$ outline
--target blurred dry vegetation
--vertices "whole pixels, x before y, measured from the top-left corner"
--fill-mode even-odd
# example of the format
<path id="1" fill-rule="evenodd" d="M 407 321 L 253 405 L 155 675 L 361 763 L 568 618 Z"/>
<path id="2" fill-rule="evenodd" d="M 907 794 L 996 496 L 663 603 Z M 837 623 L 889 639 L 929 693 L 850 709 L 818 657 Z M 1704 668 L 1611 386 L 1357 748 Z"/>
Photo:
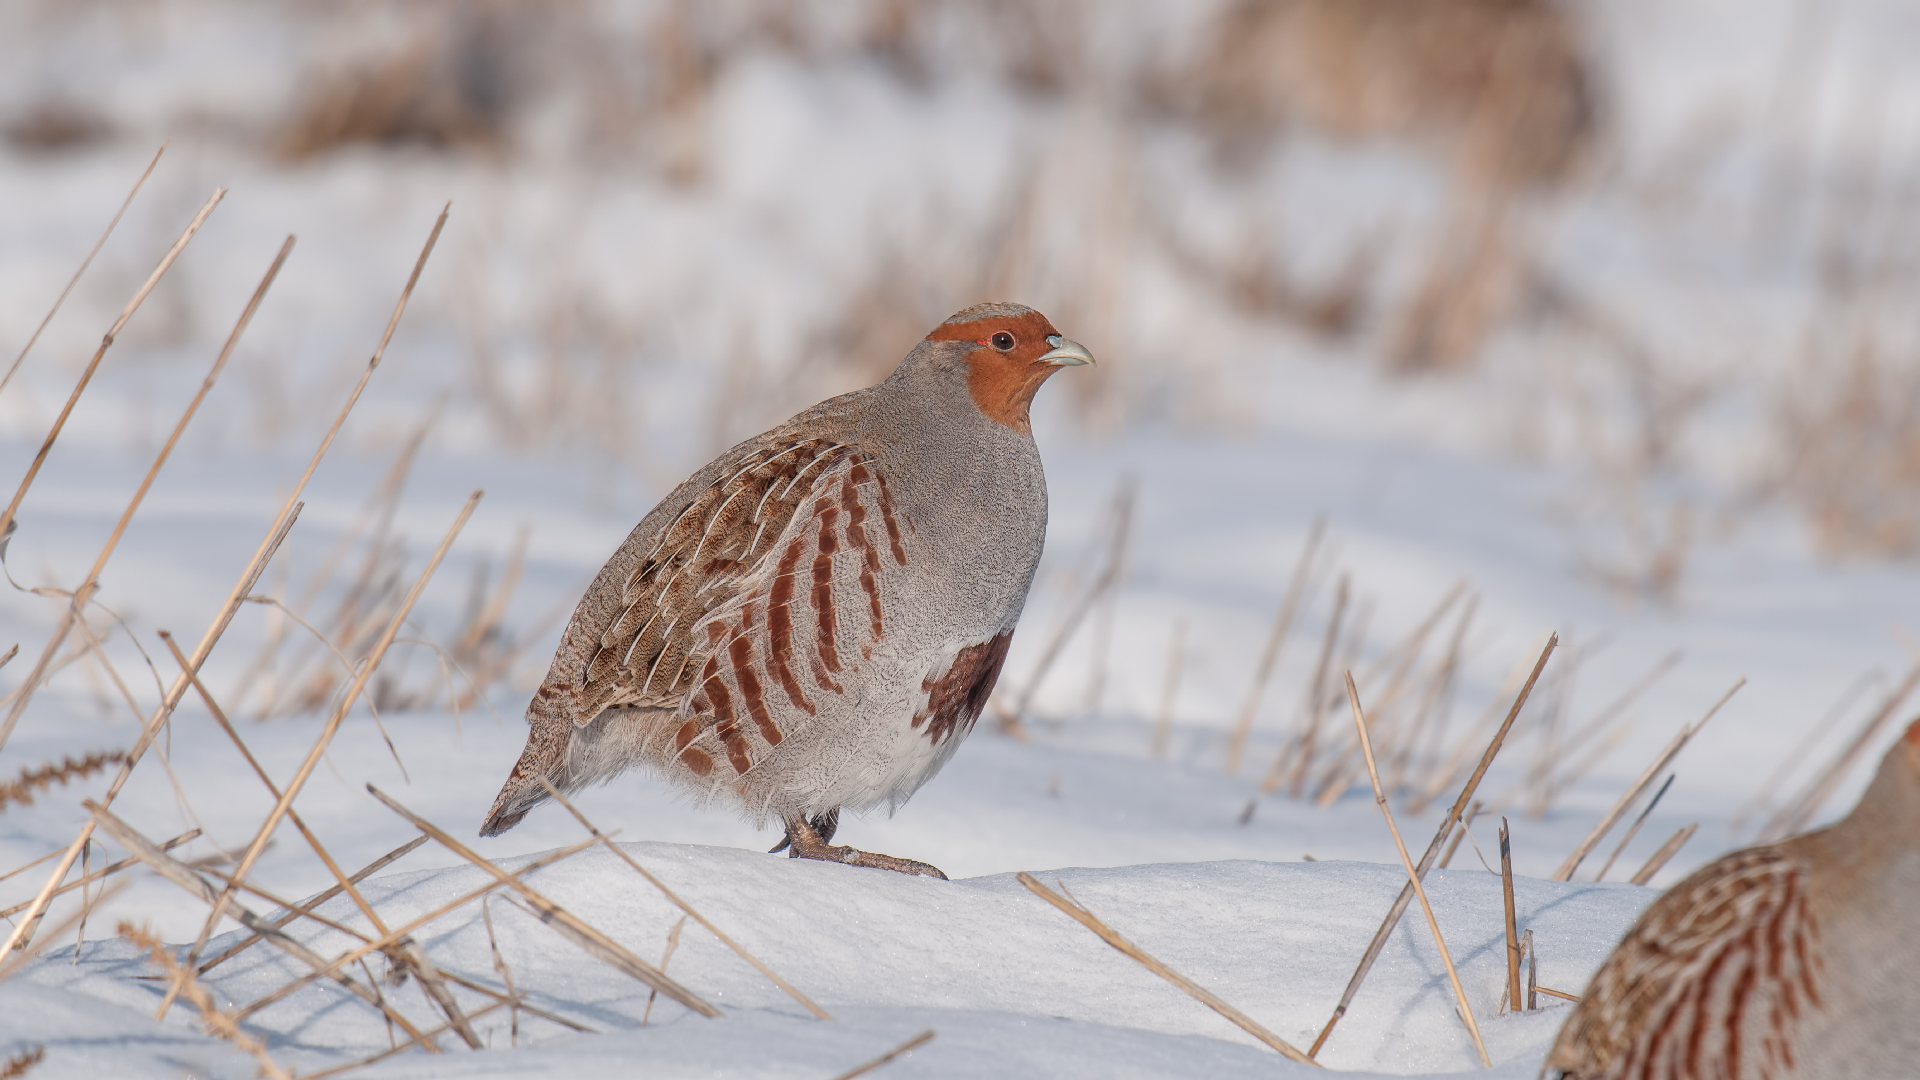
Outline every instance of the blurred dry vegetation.
<path id="1" fill-rule="evenodd" d="M 927 325 L 981 296 L 1021 297 L 1097 345 L 1109 374 L 1061 386 L 1088 431 L 1108 434 L 1133 420 L 1233 417 L 1240 394 L 1212 356 L 1249 339 L 1196 330 L 1193 310 L 1217 310 L 1310 351 L 1368 360 L 1398 377 L 1472 379 L 1502 364 L 1509 449 L 1576 460 L 1591 480 L 1567 501 L 1579 566 L 1629 601 L 1674 599 L 1696 539 L 1768 497 L 1800 510 L 1831 555 L 1911 556 L 1920 549 L 1920 366 L 1863 295 L 1897 296 L 1916 274 L 1898 248 L 1916 224 L 1901 208 L 1913 180 L 1883 161 L 1821 169 L 1783 164 L 1749 208 L 1758 244 L 1800 250 L 1821 269 L 1798 359 L 1753 392 L 1722 358 L 1673 343 L 1651 315 L 1609 303 L 1554 266 L 1555 230 L 1587 208 L 1684 216 L 1706 199 L 1719 143 L 1703 134 L 1653 160 L 1627 160 L 1595 0 L 1227 0 L 1192 5 L 1051 0 L 651 0 L 363 0 L 256 7 L 221 0 L 176 0 L 138 13 L 119 3 L 35 4 L 14 23 L 64 41 L 100 24 L 209 10 L 274 24 L 280 90 L 220 109 L 195 104 L 193 122 L 294 170 L 343 154 L 437 155 L 504 172 L 548 171 L 576 217 L 523 236 L 469 236 L 446 307 L 471 371 L 459 394 L 497 444 L 531 450 L 583 447 L 669 480 L 634 432 L 662 357 L 697 352 L 710 451 L 810 400 L 880 378 Z M 769 329 L 730 312 L 732 332 L 699 339 L 665 330 L 673 303 L 608 289 L 577 247 L 607 195 L 608 176 L 697 199 L 715 183 L 716 113 L 730 78 L 769 61 L 797 71 L 885 80 L 907 99 L 987 87 L 1041 119 L 987 206 L 878 207 L 817 302 Z M 1364 225 L 1307 237 L 1272 196 L 1312 154 L 1385 154 L 1419 197 L 1369 213 Z M 46 76 L 1 100 L 0 130 L 21 151 L 59 153 L 114 138 L 128 125 L 72 81 Z M 1757 394 L 1767 456 L 1733 477 L 1739 498 L 1709 499 L 1694 473 L 1699 423 L 1733 392 Z M 502 276 L 502 261 L 540 267 L 535 275 Z"/>

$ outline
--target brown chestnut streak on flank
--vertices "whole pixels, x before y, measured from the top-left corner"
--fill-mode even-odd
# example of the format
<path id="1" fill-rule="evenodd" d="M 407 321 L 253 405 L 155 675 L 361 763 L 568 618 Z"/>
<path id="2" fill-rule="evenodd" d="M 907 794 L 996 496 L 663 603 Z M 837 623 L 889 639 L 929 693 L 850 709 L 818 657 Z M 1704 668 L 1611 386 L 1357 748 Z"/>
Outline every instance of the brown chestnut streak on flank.
<path id="1" fill-rule="evenodd" d="M 1046 337 L 1059 333 L 1045 316 L 1035 311 L 1019 317 L 991 316 L 967 322 L 941 325 L 926 340 L 986 343 L 997 332 L 1011 333 L 1016 341 L 1014 348 L 1004 353 L 982 343 L 965 357 L 969 365 L 968 388 L 978 410 L 990 419 L 1024 434 L 1030 434 L 1029 406 L 1040 385 L 1059 368 L 1038 358 L 1050 350 Z"/>

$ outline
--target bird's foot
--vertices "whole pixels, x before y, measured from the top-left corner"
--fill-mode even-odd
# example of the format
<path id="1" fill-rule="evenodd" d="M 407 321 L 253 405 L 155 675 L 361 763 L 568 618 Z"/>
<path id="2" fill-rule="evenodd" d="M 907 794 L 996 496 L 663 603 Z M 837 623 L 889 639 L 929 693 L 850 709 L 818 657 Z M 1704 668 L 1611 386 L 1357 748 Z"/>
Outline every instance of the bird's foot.
<path id="1" fill-rule="evenodd" d="M 848 865 L 880 869 L 947 880 L 947 876 L 937 868 L 927 863 L 859 850 L 849 846 L 833 846 L 816 831 L 815 825 L 801 817 L 787 821 L 789 857 L 841 863 Z M 837 811 L 833 820 L 837 823 Z"/>

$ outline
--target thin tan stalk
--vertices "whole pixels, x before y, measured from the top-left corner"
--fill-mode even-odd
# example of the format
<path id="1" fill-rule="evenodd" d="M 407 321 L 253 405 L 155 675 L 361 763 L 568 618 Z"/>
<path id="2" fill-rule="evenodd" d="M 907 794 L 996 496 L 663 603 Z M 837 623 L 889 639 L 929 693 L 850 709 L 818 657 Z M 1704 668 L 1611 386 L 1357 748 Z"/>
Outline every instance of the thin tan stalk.
<path id="1" fill-rule="evenodd" d="M 469 848 L 437 826 L 413 813 L 369 783 L 366 788 L 372 795 L 450 851 L 493 875 L 499 883 L 519 893 L 527 903 L 523 908 L 580 948 L 618 970 L 655 989 L 701 1015 L 716 1019 L 721 1015 L 718 1010 L 605 935 Z"/>
<path id="2" fill-rule="evenodd" d="M 30 351 L 115 229 L 141 188 L 157 166 L 170 141 L 163 142 L 107 226 L 74 273 L 46 315 L 23 346 L 4 376 L 0 378 L 1 393 L 17 372 Z"/>
<path id="3" fill-rule="evenodd" d="M 140 862 L 138 858 L 128 858 L 110 864 L 75 881 L 65 884 L 53 893 L 54 898 L 76 889 L 93 884 Z M 163 842 L 160 846 L 161 851 L 170 851 L 199 837 L 202 830 L 195 828 Z M 33 901 L 26 901 L 0 911 L 0 918 L 9 918 L 32 905 Z M 55 857 L 63 852 L 57 851 L 42 859 Z"/>
<path id="4" fill-rule="evenodd" d="M 837 1076 L 834 1080 L 855 1080 L 907 1054 L 930 1041 L 936 1037 L 936 1031 L 929 1029 L 910 1039 L 879 1057 Z"/>
<path id="5" fill-rule="evenodd" d="M 277 929 L 309 914 L 342 892 L 342 885 L 336 884 L 301 905 L 289 906 L 285 912 L 269 920 L 269 925 Z M 428 838 L 423 835 L 416 837 L 382 856 L 350 876 L 349 881 L 357 884 L 426 843 Z M 201 964 L 196 973 L 202 975 L 261 940 L 260 935 L 254 934 Z"/>
<path id="6" fill-rule="evenodd" d="M 1527 958 L 1528 971 L 1527 976 L 1527 989 L 1525 1007 L 1527 1011 L 1538 1010 L 1537 991 L 1538 987 L 1537 974 L 1537 951 L 1535 947 L 1533 931 L 1529 929 L 1522 934 L 1521 947 Z"/>
<path id="7" fill-rule="evenodd" d="M 681 935 L 689 917 L 683 914 L 669 932 L 661 963 L 659 967 L 663 973 L 667 970 L 672 956 L 677 950 Z M 657 999 L 657 991 L 650 990 L 646 1007 L 643 1011 L 642 1028 L 648 1025 L 651 1011 Z M 496 961 L 500 960 L 496 954 Z"/>
<path id="8" fill-rule="evenodd" d="M 1115 931 L 1082 905 L 1049 889 L 1031 874 L 1023 871 L 1017 874 L 1017 879 L 1030 890 L 1095 933 L 1114 948 L 1215 1011 L 1265 1044 L 1292 1060 L 1309 1065 L 1317 1064 L 1286 1041 L 1215 995 L 1148 954 Z"/>
<path id="9" fill-rule="evenodd" d="M 1500 858 L 1504 906 L 1509 1000 L 1517 1006 L 1521 999 L 1520 956 L 1508 822 L 1503 815 L 1499 832 Z"/>
<path id="10" fill-rule="evenodd" d="M 1327 624 L 1320 653 L 1305 705 L 1304 727 L 1290 777 L 1290 797 L 1299 798 L 1303 793 L 1305 779 L 1316 752 L 1316 737 L 1325 708 L 1325 683 L 1349 599 L 1350 577 L 1343 573 L 1338 582 L 1333 612 Z M 1261 790 L 1269 794 L 1279 786 L 1281 765 L 1285 755 L 1284 747 Z"/>
<path id="11" fill-rule="evenodd" d="M 333 978 L 338 971 L 372 953 L 392 946 L 401 938 L 459 908 L 494 891 L 501 883 L 494 881 L 441 905 L 397 928 L 384 937 L 357 947 L 328 962 L 325 967 L 299 977 L 238 1010 L 236 1015 L 242 1019 L 281 1000 L 319 978 Z M 595 844 L 596 840 L 588 839 L 552 852 L 533 860 L 509 876 L 520 877 L 563 860 Z"/>
<path id="12" fill-rule="evenodd" d="M 1557 634 L 1550 634 L 1536 662 L 1519 691 L 1505 719 L 1489 743 L 1480 761 L 1438 829 L 1418 867 L 1418 876 L 1422 877 L 1429 870 L 1498 753 L 1558 643 Z M 1402 890 L 1370 942 L 1332 1015 L 1309 1051 L 1309 1056 L 1317 1054 L 1347 1010 L 1415 893 L 1410 882 Z"/>
<path id="13" fill-rule="evenodd" d="M 7 979 L 25 967 L 45 946 L 47 942 L 60 938 L 69 929 L 82 922 L 93 909 L 99 908 L 125 891 L 131 883 L 124 880 L 114 883 L 83 902 L 80 907 L 61 920 L 48 935 L 36 942 L 26 943 L 0 961 L 0 981 Z"/>
<path id="14" fill-rule="evenodd" d="M 1115 540 L 1107 563 L 1103 570 L 1070 610 L 1043 651 L 1034 671 L 1010 711 L 1011 721 L 1002 716 L 1003 727 L 1017 730 L 1025 717 L 1034 696 L 1075 631 L 1103 594 L 1117 582 L 1122 571 L 1125 550 L 1132 520 L 1133 491 L 1130 483 L 1122 487 L 1117 511 L 1118 519 Z"/>
<path id="15" fill-rule="evenodd" d="M 409 613 L 483 496 L 483 492 L 477 489 L 470 496 L 417 579 L 330 716 L 307 756 L 247 848 L 234 873 L 235 882 L 244 881 L 325 752 L 344 719 L 370 680 Z M 235 890 L 233 884 L 221 893 L 189 954 L 188 968 L 194 965 Z"/>
<path id="16" fill-rule="evenodd" d="M 1482 1040 L 1468 1001 L 1421 880 L 1392 816 L 1384 790 L 1381 786 L 1363 714 L 1351 673 L 1347 672 L 1345 679 L 1347 692 L 1362 751 L 1375 794 L 1376 803 L 1380 807 L 1415 894 L 1427 919 L 1435 943 L 1440 953 L 1457 1000 L 1458 1008 L 1484 1066 L 1491 1067 L 1492 1063 Z"/>
<path id="17" fill-rule="evenodd" d="M 685 914 L 689 916 L 820 1020 L 833 1020 L 832 1016 L 741 946 L 675 893 L 663 882 L 644 868 L 608 836 L 602 833 L 545 777 L 541 775 L 540 780 L 552 798 L 567 810 L 592 836 L 644 878 Z"/>
<path id="18" fill-rule="evenodd" d="M 424 990 L 446 1015 L 453 1028 L 472 1049 L 482 1049 L 483 1045 L 460 1010 L 456 1000 L 446 988 L 440 974 L 416 942 L 406 938 L 396 947 L 400 957 L 414 968 Z M 216 701 L 181 653 L 171 634 L 163 630 L 159 633 L 183 671 L 189 676 L 211 714 L 273 797 L 278 801 L 283 795 L 253 756 Z M 365 899 L 317 836 L 289 805 L 286 815 L 334 877 L 339 888 L 347 893 L 378 934 L 385 935 L 390 931 L 375 909 Z M 164 1018 L 182 984 L 177 981 L 163 999 L 157 1018 Z M 295 906 L 274 900 L 281 907 L 290 909 Z M 235 877 L 232 884 L 240 885 L 243 879 Z"/>
<path id="19" fill-rule="evenodd" d="M 216 889 L 191 868 L 166 854 L 131 826 L 98 803 L 89 799 L 82 804 L 92 817 L 112 838 L 162 876 L 209 905 L 234 891 L 233 885 L 225 892 Z M 326 966 L 326 961 L 305 945 L 274 927 L 238 901 L 229 900 L 228 907 L 236 920 L 291 956 L 319 971 Z M 409 1035 L 418 1034 L 418 1028 L 385 1001 L 377 991 L 342 973 L 335 972 L 330 978 L 381 1012 Z M 182 964 L 183 976 L 190 977 L 191 965 Z"/>
<path id="20" fill-rule="evenodd" d="M 38 686 L 42 675 L 98 587 L 98 578 L 155 479 L 228 360 L 234 348 L 290 251 L 294 240 L 290 235 L 250 300 L 207 376 L 155 459 L 68 606 L 42 654 L 12 702 L 4 722 L 0 722 L 0 747 L 4 746 Z M 4 536 L 27 492 L 78 399 L 116 335 L 186 245 L 226 192 L 218 188 L 108 333 L 76 387 L 4 514 L 0 514 L 0 536 Z"/>
<path id="21" fill-rule="evenodd" d="M 1677 774 L 1669 773 L 1667 779 L 1635 820 L 1622 839 L 1596 874 L 1594 880 L 1598 882 L 1604 880 L 1607 873 L 1626 847 L 1630 843 L 1676 779 Z"/>
<path id="22" fill-rule="evenodd" d="M 1567 1001 L 1577 1003 L 1581 1000 L 1579 996 L 1552 989 L 1536 983 L 1535 992 Z"/>
<path id="23" fill-rule="evenodd" d="M 1697 823 L 1682 828 L 1659 849 L 1654 854 L 1630 880 L 1635 885 L 1646 885 L 1683 846 L 1699 828 Z"/>
<path id="24" fill-rule="evenodd" d="M 1309 569 L 1324 532 L 1326 518 L 1322 515 L 1315 518 L 1290 580 L 1287 592 L 1277 613 L 1229 742 L 1225 766 L 1228 776 L 1237 774 L 1259 705 L 1264 696 L 1305 588 Z"/>
<path id="25" fill-rule="evenodd" d="M 247 567 L 242 573 L 227 601 L 204 635 L 195 653 L 195 669 L 202 663 L 226 628 L 246 592 L 252 588 L 298 518 L 304 504 L 289 501 Z M 91 820 L 85 823 L 27 912 L 0 951 L 1 957 L 30 941 L 44 914 L 46 903 L 69 871 L 93 833 L 96 824 Z M 101 802 L 108 807 L 130 776 L 131 772 L 161 730 L 187 688 L 188 681 L 182 676 L 174 684 L 150 718 Z"/>
<path id="26" fill-rule="evenodd" d="M 1858 732 L 1853 740 L 1800 796 L 1770 820 L 1762 835 L 1764 841 L 1777 840 L 1801 831 L 1829 799 L 1863 752 L 1904 701 L 1920 683 L 1920 665 L 1915 665 Z"/>
<path id="27" fill-rule="evenodd" d="M 1470 826 L 1485 807 L 1484 802 L 1476 799 L 1463 819 L 1459 823 L 1462 827 L 1454 833 L 1437 865 L 1441 869 L 1448 869 L 1451 861 L 1461 844 L 1470 834 Z"/>
<path id="28" fill-rule="evenodd" d="M 1683 728 L 1568 857 L 1550 880 L 1567 882 L 1577 867 L 1645 789 L 1672 761 L 1698 731 L 1702 729 L 1746 682 L 1743 676 L 1713 705 L 1698 723 Z"/>

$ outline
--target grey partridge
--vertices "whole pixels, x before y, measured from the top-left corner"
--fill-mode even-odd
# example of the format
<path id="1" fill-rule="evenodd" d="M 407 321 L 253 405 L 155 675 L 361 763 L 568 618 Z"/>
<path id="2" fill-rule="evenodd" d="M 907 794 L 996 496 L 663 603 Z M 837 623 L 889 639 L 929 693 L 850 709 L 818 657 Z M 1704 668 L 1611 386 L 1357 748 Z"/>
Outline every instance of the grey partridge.
<path id="1" fill-rule="evenodd" d="M 1826 829 L 1730 854 L 1685 878 L 1649 907 L 1597 972 L 1548 1056 L 1543 1075 L 1571 1080 L 1789 1080 L 1920 1077 L 1920 721 L 1915 721 L 1885 757 L 1862 799 L 1846 818 Z"/>
<path id="2" fill-rule="evenodd" d="M 530 738 L 483 824 L 482 835 L 499 835 L 549 795 L 542 778 L 564 793 L 642 764 L 705 798 L 732 804 L 753 820 L 784 823 L 791 855 L 945 877 L 927 864 L 830 845 L 842 808 L 898 807 L 939 770 L 969 733 L 994 688 L 1041 553 L 1047 516 L 1046 482 L 1029 423 L 1029 404 L 1041 384 L 1062 366 L 1092 363 L 1092 356 L 1029 307 L 997 302 L 968 308 L 936 328 L 878 385 L 830 399 L 725 452 L 675 489 L 636 526 L 581 598 L 544 681 L 527 708 Z"/>

